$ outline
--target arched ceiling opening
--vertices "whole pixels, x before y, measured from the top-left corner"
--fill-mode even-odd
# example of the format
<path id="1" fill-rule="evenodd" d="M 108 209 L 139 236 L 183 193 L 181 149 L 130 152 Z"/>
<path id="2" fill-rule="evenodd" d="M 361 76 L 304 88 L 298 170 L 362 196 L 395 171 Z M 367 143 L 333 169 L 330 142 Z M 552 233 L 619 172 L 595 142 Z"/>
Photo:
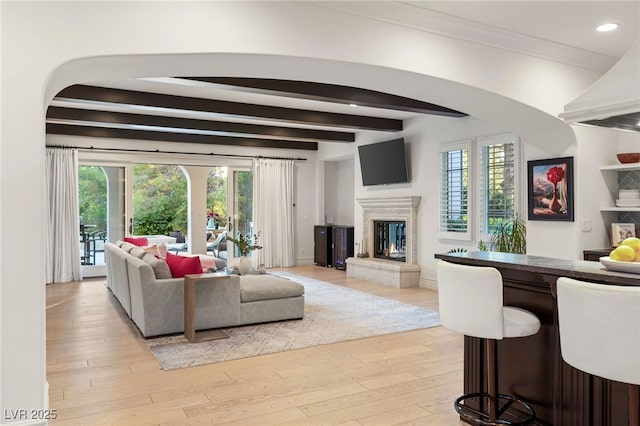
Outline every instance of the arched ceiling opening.
<path id="1" fill-rule="evenodd" d="M 63 65 L 54 74 L 48 88 L 47 133 L 90 137 L 193 144 L 316 150 L 319 143 L 328 142 L 354 143 L 358 132 L 377 132 L 390 136 L 403 130 L 403 121 L 422 115 L 440 116 L 445 124 L 470 116 L 496 123 L 523 135 L 543 129 L 546 134 L 554 134 L 552 145 L 569 147 L 574 139 L 571 130 L 555 117 L 506 97 L 453 81 L 401 70 L 370 65 L 322 59 L 266 55 L 210 53 L 204 54 L 129 55 L 78 59 Z"/>

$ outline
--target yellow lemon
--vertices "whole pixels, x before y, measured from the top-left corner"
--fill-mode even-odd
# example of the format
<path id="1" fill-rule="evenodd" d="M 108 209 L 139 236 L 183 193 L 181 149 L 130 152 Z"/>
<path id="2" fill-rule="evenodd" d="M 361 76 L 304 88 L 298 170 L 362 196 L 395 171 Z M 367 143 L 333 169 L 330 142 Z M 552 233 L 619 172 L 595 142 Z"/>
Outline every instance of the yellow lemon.
<path id="1" fill-rule="evenodd" d="M 628 237 L 621 242 L 621 245 L 624 245 L 632 248 L 634 251 L 639 252 L 640 250 L 640 238 L 634 237 Z"/>
<path id="2" fill-rule="evenodd" d="M 615 249 L 610 252 L 609 256 L 611 260 L 618 261 L 620 260 L 617 256 Z"/>
<path id="3" fill-rule="evenodd" d="M 634 261 L 636 257 L 636 251 L 632 248 L 626 245 L 620 245 L 610 253 L 611 260 L 624 261 Z"/>

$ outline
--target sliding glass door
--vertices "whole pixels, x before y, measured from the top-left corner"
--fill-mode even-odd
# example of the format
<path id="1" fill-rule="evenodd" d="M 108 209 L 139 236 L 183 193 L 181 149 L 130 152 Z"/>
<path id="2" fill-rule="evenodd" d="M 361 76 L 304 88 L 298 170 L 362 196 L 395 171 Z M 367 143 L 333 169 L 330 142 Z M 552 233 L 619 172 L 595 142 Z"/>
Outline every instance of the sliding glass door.
<path id="1" fill-rule="evenodd" d="M 253 215 L 252 211 L 253 193 L 253 174 L 251 170 L 235 168 L 229 168 L 228 171 L 227 211 L 228 215 L 227 224 L 227 229 L 230 235 L 235 237 L 240 233 L 253 235 L 254 231 L 253 226 Z M 237 264 L 240 254 L 234 244 L 230 243 L 227 253 L 229 266 Z M 233 250 L 230 249 L 233 244 Z"/>
<path id="2" fill-rule="evenodd" d="M 114 242 L 124 237 L 125 233 L 125 168 L 121 166 L 92 165 L 87 164 L 78 166 L 78 178 L 79 214 L 80 223 L 79 238 L 82 273 L 84 277 L 105 276 L 104 242 L 109 241 Z"/>

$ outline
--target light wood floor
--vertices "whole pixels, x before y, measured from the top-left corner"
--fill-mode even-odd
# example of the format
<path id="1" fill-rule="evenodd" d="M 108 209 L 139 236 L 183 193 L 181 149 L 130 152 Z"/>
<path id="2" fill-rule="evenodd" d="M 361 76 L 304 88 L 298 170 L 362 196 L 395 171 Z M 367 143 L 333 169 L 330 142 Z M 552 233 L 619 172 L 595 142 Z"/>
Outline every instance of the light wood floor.
<path id="1" fill-rule="evenodd" d="M 148 350 L 139 334 L 100 278 L 76 283 L 47 285 L 47 377 L 50 387 L 50 408 L 57 411 L 57 419 L 50 424 L 71 425 L 90 425 L 97 424 L 130 425 L 160 424 L 165 425 L 199 424 L 204 425 L 406 425 L 463 426 L 452 407 L 452 401 L 462 393 L 462 337 L 440 327 L 315 347 L 258 357 L 171 371 L 163 371 Z M 288 268 L 292 272 L 431 309 L 437 309 L 437 293 L 426 289 L 394 289 L 346 277 L 345 272 L 314 266 Z"/>

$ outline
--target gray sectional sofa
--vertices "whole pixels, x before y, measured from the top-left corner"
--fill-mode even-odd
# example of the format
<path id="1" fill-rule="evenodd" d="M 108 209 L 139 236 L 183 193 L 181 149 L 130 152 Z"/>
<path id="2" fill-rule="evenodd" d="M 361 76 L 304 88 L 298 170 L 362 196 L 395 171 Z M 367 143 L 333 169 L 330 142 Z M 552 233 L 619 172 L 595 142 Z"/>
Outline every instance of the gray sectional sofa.
<path id="1" fill-rule="evenodd" d="M 105 251 L 107 267 L 107 285 L 144 337 L 184 332 L 184 278 L 157 278 L 156 274 L 166 276 L 159 271 L 157 259 L 153 255 L 141 253 L 128 243 L 105 243 Z M 274 321 L 304 318 L 304 287 L 299 283 L 279 277 L 267 274 L 261 275 L 231 276 L 229 280 L 220 280 L 213 284 L 201 283 L 196 288 L 196 330 L 200 330 Z"/>

